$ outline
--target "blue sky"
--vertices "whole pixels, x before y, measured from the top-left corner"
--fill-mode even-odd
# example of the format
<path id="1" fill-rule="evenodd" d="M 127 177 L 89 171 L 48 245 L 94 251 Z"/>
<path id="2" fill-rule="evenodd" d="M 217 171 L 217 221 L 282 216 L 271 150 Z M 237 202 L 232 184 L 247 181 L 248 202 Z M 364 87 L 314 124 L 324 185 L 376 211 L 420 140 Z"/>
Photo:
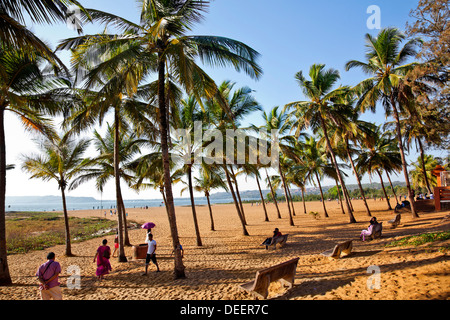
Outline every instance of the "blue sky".
<path id="1" fill-rule="evenodd" d="M 379 30 L 368 28 L 366 23 L 371 15 L 366 9 L 371 5 L 377 5 L 380 9 L 381 27 L 397 27 L 404 31 L 406 23 L 410 18 L 408 13 L 417 6 L 417 0 L 341 0 L 318 0 L 312 1 L 292 0 L 269 1 L 265 0 L 213 0 L 210 5 L 209 12 L 205 14 L 205 20 L 194 28 L 190 34 L 223 36 L 242 41 L 256 50 L 261 54 L 259 62 L 263 69 L 264 75 L 257 81 L 232 69 L 204 68 L 217 83 L 226 80 L 236 81 L 236 87 L 248 86 L 254 90 L 254 95 L 267 112 L 275 106 L 283 106 L 289 102 L 303 100 L 303 95 L 294 78 L 295 73 L 301 70 L 307 73 L 313 63 L 322 63 L 341 72 L 341 85 L 355 85 L 366 77 L 358 70 L 344 71 L 344 64 L 351 59 L 364 60 L 364 37 L 366 33 L 377 34 Z M 29 180 L 18 164 L 16 169 L 8 172 L 7 189 L 7 196 L 20 195 L 60 195 L 56 185 Z M 30 140 L 30 135 L 24 133 L 18 121 L 9 115 L 7 122 L 7 162 L 19 164 L 17 157 L 20 153 L 30 153 L 36 150 Z M 86 8 L 94 8 L 120 15 L 137 23 L 139 16 L 138 4 L 133 0 L 80 0 Z M 60 23 L 49 26 L 29 26 L 37 35 L 54 46 L 63 38 L 76 36 L 76 32 L 68 29 L 65 24 Z M 99 198 L 100 194 L 94 189 L 94 183 L 88 183 L 69 193 L 74 196 L 93 196 Z M 159 193 L 147 191 L 140 195 L 123 187 L 126 199 L 159 197 Z M 362 115 L 363 119 L 378 123 L 386 121 L 381 107 L 376 114 L 369 113 Z M 84 33 L 96 33 L 103 29 L 97 26 L 87 25 Z M 254 114 L 247 121 L 257 125 L 261 122 L 261 114 Z M 114 189 L 111 185 L 107 190 L 104 199 L 114 199 Z M 247 180 L 241 189 L 255 189 L 253 181 Z M 61 53 L 61 58 L 68 63 L 68 53 Z M 354 177 L 348 177 L 348 183 L 354 183 Z M 393 179 L 403 181 L 401 174 Z M 325 180 L 325 184 L 334 185 L 334 182 Z M 410 158 L 415 160 L 418 156 L 414 153 Z M 366 177 L 362 180 L 367 183 L 370 179 Z M 179 195 L 175 187 L 175 196 Z"/>

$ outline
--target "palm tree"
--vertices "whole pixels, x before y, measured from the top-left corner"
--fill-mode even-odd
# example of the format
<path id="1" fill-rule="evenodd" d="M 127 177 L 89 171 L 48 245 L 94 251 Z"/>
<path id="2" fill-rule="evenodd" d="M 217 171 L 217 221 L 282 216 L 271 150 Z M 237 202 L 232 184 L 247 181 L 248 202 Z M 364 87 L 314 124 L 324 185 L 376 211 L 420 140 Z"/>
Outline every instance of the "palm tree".
<path id="1" fill-rule="evenodd" d="M 309 74 L 311 80 L 307 80 L 304 76 L 302 71 L 298 72 L 295 77 L 304 94 L 310 100 L 293 102 L 286 105 L 286 108 L 294 108 L 293 112 L 298 119 L 297 126 L 297 130 L 301 130 L 304 127 L 310 127 L 314 130 L 321 129 L 326 140 L 327 150 L 330 154 L 340 185 L 344 187 L 344 183 L 336 159 L 328 133 L 330 122 L 335 126 L 345 126 L 347 122 L 344 116 L 342 116 L 342 112 L 346 107 L 345 101 L 348 101 L 349 87 L 342 87 L 332 90 L 335 83 L 340 79 L 339 71 L 332 69 L 325 70 L 325 65 L 321 64 L 314 64 L 310 67 Z M 344 194 L 347 209 L 351 223 L 355 223 L 356 221 L 353 215 L 348 197 L 345 192 Z"/>
<path id="2" fill-rule="evenodd" d="M 65 241 L 66 245 L 65 252 L 65 256 L 72 256 L 68 216 L 67 211 L 65 191 L 68 185 L 69 180 L 80 174 L 87 160 L 82 156 L 89 146 L 90 141 L 86 139 L 82 139 L 78 142 L 71 138 L 69 134 L 65 133 L 60 137 L 53 139 L 44 138 L 44 141 L 37 141 L 39 148 L 43 151 L 43 155 L 22 155 L 23 164 L 22 169 L 31 174 L 30 179 L 36 178 L 45 181 L 55 180 L 61 192 L 65 225 Z"/>
<path id="3" fill-rule="evenodd" d="M 203 14 L 207 9 L 209 2 L 198 0 L 154 0 L 152 1 L 142 1 L 142 8 L 139 23 L 134 23 L 115 15 L 95 10 L 87 10 L 91 16 L 93 21 L 97 21 L 111 25 L 124 33 L 120 35 L 100 36 L 96 35 L 80 37 L 66 40 L 60 45 L 60 49 L 73 48 L 88 43 L 96 43 L 90 48 L 96 52 L 107 51 L 114 48 L 118 44 L 128 44 L 128 49 L 123 52 L 118 59 L 110 59 L 107 63 L 98 65 L 99 69 L 110 68 L 119 62 L 128 64 L 133 67 L 142 66 L 142 72 L 134 73 L 133 81 L 129 83 L 130 95 L 137 85 L 148 73 L 156 71 L 158 79 L 158 101 L 161 147 L 164 167 L 165 181 L 165 190 L 168 209 L 168 216 L 175 254 L 174 273 L 176 278 L 185 277 L 184 267 L 179 249 L 179 241 L 170 175 L 169 144 L 168 146 L 169 125 L 167 119 L 167 112 L 165 85 L 166 81 L 166 71 L 173 76 L 186 91 L 200 97 L 205 95 L 210 98 L 217 94 L 217 87 L 214 82 L 200 67 L 194 59 L 198 58 L 209 65 L 232 66 L 238 71 L 243 71 L 254 78 L 259 78 L 262 73 L 261 69 L 257 64 L 258 53 L 241 42 L 227 38 L 214 36 L 194 36 L 186 35 L 193 25 L 203 19 Z M 223 103 L 225 109 L 227 104 Z"/>
<path id="4" fill-rule="evenodd" d="M 27 1 L 3 0 L 0 4 L 0 42 L 4 47 L 8 47 L 12 50 L 19 50 L 25 52 L 38 52 L 42 56 L 63 68 L 65 68 L 63 64 L 55 53 L 40 39 L 33 34 L 25 25 L 27 15 L 33 23 L 45 23 L 50 24 L 54 22 L 66 22 L 69 14 L 68 10 L 70 6 L 76 6 L 88 21 L 90 17 L 79 2 L 74 0 L 45 0 Z M 82 31 L 81 25 L 77 32 Z"/>
<path id="5" fill-rule="evenodd" d="M 178 118 L 172 115 L 175 128 L 183 128 L 184 133 L 176 136 L 175 146 L 173 151 L 181 158 L 185 160 L 182 166 L 186 174 L 187 178 L 195 231 L 196 233 L 197 246 L 202 246 L 202 243 L 198 223 L 194 197 L 193 193 L 194 189 L 192 177 L 192 172 L 195 162 L 195 156 L 202 146 L 202 143 L 196 143 L 194 135 L 196 130 L 203 128 L 194 128 L 196 120 L 200 119 L 199 110 L 199 106 L 195 96 L 191 95 L 186 99 L 180 101 L 182 106 L 178 113 Z"/>
<path id="6" fill-rule="evenodd" d="M 418 43 L 418 39 L 412 39 L 408 41 L 402 46 L 402 41 L 406 38 L 398 29 L 392 28 L 387 28 L 380 31 L 376 39 L 369 34 L 365 34 L 367 51 L 366 54 L 367 62 L 352 60 L 346 63 L 346 70 L 358 67 L 371 77 L 358 84 L 355 89 L 360 97 L 357 104 L 364 112 L 367 108 L 375 111 L 377 101 L 381 101 L 387 115 L 393 115 L 396 125 L 398 147 L 401 155 L 402 167 L 410 200 L 412 217 L 417 219 L 418 215 L 415 209 L 413 193 L 410 185 L 400 123 L 400 115 L 406 104 L 415 99 L 411 89 L 407 83 L 407 74 L 418 64 L 414 63 L 403 64 L 410 58 L 415 56 L 417 52 L 415 48 Z"/>
<path id="7" fill-rule="evenodd" d="M 70 184 L 70 190 L 74 189 L 82 183 L 95 179 L 97 189 L 102 192 L 105 185 L 111 178 L 114 179 L 115 175 L 114 164 L 115 128 L 108 123 L 105 136 L 103 138 L 97 130 L 94 130 L 94 145 L 98 155 L 93 158 L 88 158 L 84 168 L 76 179 Z M 118 141 L 119 145 L 118 149 L 120 162 L 119 165 L 119 177 L 126 182 L 129 186 L 133 184 L 133 177 L 129 172 L 128 166 L 136 155 L 140 153 L 140 148 L 148 141 L 138 138 L 135 133 L 124 129 L 120 133 Z M 124 245 L 131 246 L 128 235 L 126 217 L 122 194 L 118 197 L 123 201 L 117 204 L 117 208 L 121 207 L 121 210 L 118 210 L 118 214 L 122 213 L 124 229 Z"/>
<path id="8" fill-rule="evenodd" d="M 321 196 L 324 213 L 324 217 L 329 217 L 326 208 L 323 193 L 322 187 L 320 182 L 323 176 L 328 165 L 327 156 L 325 150 L 316 140 L 312 135 L 304 141 L 303 147 L 299 156 L 299 164 L 292 167 L 293 174 L 296 176 L 299 175 L 303 175 L 305 181 L 311 181 L 315 185 L 314 178 L 315 178 L 318 184 Z"/>
<path id="9" fill-rule="evenodd" d="M 194 187 L 196 191 L 204 192 L 205 196 L 207 200 L 210 216 L 211 226 L 211 230 L 214 231 L 215 229 L 214 221 L 210 201 L 210 192 L 215 189 L 222 188 L 226 191 L 228 191 L 228 189 L 224 179 L 225 178 L 223 173 L 219 171 L 215 171 L 211 166 L 203 164 L 201 168 L 199 178 L 195 177 L 194 179 L 196 183 Z"/>
<path id="10" fill-rule="evenodd" d="M 436 176 L 432 175 L 431 172 L 436 166 L 438 164 L 438 160 L 431 155 L 419 155 L 416 162 L 412 163 L 414 167 L 411 171 L 411 177 L 414 189 L 421 188 L 427 188 L 435 187 L 437 183 L 436 180 Z M 425 169 L 425 174 L 423 173 Z"/>
<path id="11" fill-rule="evenodd" d="M 6 165 L 6 154 L 4 120 L 5 111 L 10 111 L 19 116 L 26 130 L 41 132 L 50 138 L 57 136 L 50 124 L 50 119 L 43 116 L 43 112 L 54 115 L 67 105 L 60 97 L 64 96 L 68 101 L 70 96 L 65 94 L 64 87 L 69 83 L 58 77 L 56 73 L 51 74 L 43 70 L 49 62 L 36 51 L 31 49 L 26 52 L 9 48 L 1 43 L 0 48 L 0 169 L 0 285 L 12 283 L 7 265 L 5 219 Z M 58 66 L 52 65 L 54 71 L 58 72 Z"/>
<path id="12" fill-rule="evenodd" d="M 393 145 L 393 141 L 388 132 L 382 132 L 380 127 L 377 127 L 371 135 L 372 139 L 372 142 L 365 145 L 365 147 L 356 159 L 356 167 L 358 172 L 362 173 L 369 173 L 369 175 L 377 174 L 379 176 L 383 191 L 385 195 L 389 210 L 392 210 L 382 179 L 382 171 L 386 171 L 388 173 L 389 171 L 398 170 L 401 166 L 400 154 Z"/>

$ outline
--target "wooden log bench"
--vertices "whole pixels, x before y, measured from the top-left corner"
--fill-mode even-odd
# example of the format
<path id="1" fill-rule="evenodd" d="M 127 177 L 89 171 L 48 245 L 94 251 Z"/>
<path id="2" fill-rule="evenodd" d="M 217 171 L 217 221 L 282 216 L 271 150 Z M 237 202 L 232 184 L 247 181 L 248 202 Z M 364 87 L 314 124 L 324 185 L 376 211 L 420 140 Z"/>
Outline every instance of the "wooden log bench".
<path id="1" fill-rule="evenodd" d="M 371 235 L 367 236 L 372 240 L 373 240 L 377 238 L 380 238 L 382 234 L 382 223 L 384 222 L 382 222 L 375 224 L 373 227 Z"/>
<path id="2" fill-rule="evenodd" d="M 394 229 L 400 224 L 401 220 L 401 214 L 397 214 L 394 219 L 388 221 L 388 225 L 389 224 L 391 229 Z"/>
<path id="3" fill-rule="evenodd" d="M 353 241 L 349 240 L 338 244 L 333 247 L 335 248 L 326 251 L 321 254 L 325 256 L 334 259 L 339 259 L 341 256 L 341 254 L 348 255 L 351 253 L 353 245 Z"/>
<path id="4" fill-rule="evenodd" d="M 271 282 L 278 281 L 284 285 L 287 285 L 289 289 L 293 286 L 297 266 L 299 258 L 295 258 L 290 260 L 274 266 L 264 269 L 260 270 L 256 272 L 255 280 L 244 284 L 240 285 L 241 288 L 257 297 L 262 299 L 266 299 L 269 293 L 269 286 Z"/>

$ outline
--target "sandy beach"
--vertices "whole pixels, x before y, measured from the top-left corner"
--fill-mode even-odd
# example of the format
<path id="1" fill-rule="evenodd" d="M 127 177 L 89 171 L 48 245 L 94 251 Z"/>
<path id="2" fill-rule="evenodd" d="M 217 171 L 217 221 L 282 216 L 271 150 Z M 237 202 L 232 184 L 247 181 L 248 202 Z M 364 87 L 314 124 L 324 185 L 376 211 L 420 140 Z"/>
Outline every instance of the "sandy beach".
<path id="1" fill-rule="evenodd" d="M 210 231 L 210 220 L 207 206 L 197 206 L 197 212 L 203 246 L 197 247 L 191 207 L 176 207 L 177 222 L 181 244 L 184 248 L 185 279 L 174 279 L 171 240 L 167 216 L 164 207 L 141 209 L 127 208 L 128 219 L 142 223 L 150 221 L 156 224 L 153 233 L 158 245 L 157 254 L 161 272 L 157 273 L 154 265 L 150 264 L 148 276 L 142 276 L 144 269 L 144 260 L 132 260 L 132 247 L 125 247 L 128 263 L 119 263 L 116 258 L 111 260 L 113 271 L 102 281 L 97 280 L 95 273 L 96 265 L 93 261 L 94 255 L 103 238 L 72 244 L 73 257 L 63 257 L 64 246 L 56 246 L 45 250 L 7 256 L 13 285 L 0 288 L 0 300 L 36 300 L 40 298 L 35 272 L 48 253 L 53 250 L 63 269 L 60 279 L 64 300 L 222 300 L 251 300 L 256 298 L 240 289 L 239 285 L 254 280 L 256 271 L 294 258 L 299 257 L 294 287 L 288 291 L 277 283 L 271 284 L 269 299 L 311 300 L 324 299 L 365 300 L 450 299 L 450 264 L 448 253 L 437 248 L 449 243 L 436 242 L 431 246 L 385 248 L 387 243 L 405 236 L 428 232 L 450 230 L 449 211 L 419 213 L 420 218 L 412 220 L 410 213 L 403 213 L 401 224 L 397 229 L 389 229 L 387 223 L 395 214 L 386 208 L 386 202 L 368 200 L 372 213 L 384 225 L 383 236 L 379 239 L 363 242 L 359 240 L 360 231 L 367 228 L 369 220 L 361 200 L 353 200 L 357 223 L 349 224 L 349 217 L 343 214 L 336 201 L 326 202 L 329 218 L 323 218 L 321 202 L 307 202 L 307 212 L 318 211 L 322 218 L 316 219 L 310 214 L 304 214 L 302 202 L 295 203 L 294 226 L 290 226 L 286 203 L 280 204 L 282 219 L 277 218 L 274 204 L 268 204 L 269 223 L 264 221 L 263 206 L 244 204 L 249 236 L 244 236 L 233 204 L 213 205 L 215 231 Z M 321 255 L 323 251 L 333 248 L 335 243 L 353 239 L 353 254 L 338 260 L 332 260 Z M 276 226 L 284 234 L 290 234 L 287 243 L 283 248 L 267 250 L 259 244 L 270 235 Z M 368 285 L 370 265 L 379 268 L 379 287 L 370 289 Z M 81 280 L 79 289 L 69 289 L 67 285 L 73 268 L 80 270 Z M 146 231 L 142 229 L 129 230 L 130 242 L 137 245 L 144 242 Z M 101 210 L 70 211 L 70 216 L 86 217 L 90 216 L 103 217 Z M 109 244 L 113 249 L 113 236 L 107 236 Z"/>

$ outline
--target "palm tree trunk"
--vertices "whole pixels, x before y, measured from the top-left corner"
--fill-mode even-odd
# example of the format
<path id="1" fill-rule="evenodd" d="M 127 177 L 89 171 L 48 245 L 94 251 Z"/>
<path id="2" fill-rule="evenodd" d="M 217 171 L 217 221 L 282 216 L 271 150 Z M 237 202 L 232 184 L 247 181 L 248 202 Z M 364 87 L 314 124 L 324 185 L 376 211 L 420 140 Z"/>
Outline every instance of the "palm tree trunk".
<path id="1" fill-rule="evenodd" d="M 260 185 L 259 178 L 258 180 L 258 175 L 256 175 L 256 180 L 257 184 L 261 199 L 263 208 L 264 210 L 265 216 L 265 220 L 263 221 L 269 221 L 267 210 L 265 204 L 265 202 Z"/>
<path id="2" fill-rule="evenodd" d="M 276 195 L 274 191 L 269 177 L 267 171 L 267 169 L 265 169 L 266 173 L 266 176 L 268 181 L 272 196 L 274 200 L 274 204 L 275 204 L 277 210 L 278 218 L 281 219 L 281 215 L 280 212 L 276 198 Z"/>
<path id="3" fill-rule="evenodd" d="M 6 182 L 6 146 L 5 142 L 4 119 L 4 115 L 5 107 L 0 105 L 0 286 L 8 285 L 12 284 L 11 276 L 10 275 L 7 260 L 6 232 L 5 211 L 5 204 Z"/>
<path id="4" fill-rule="evenodd" d="M 119 154 L 119 118 L 117 108 L 115 111 L 114 134 L 114 174 L 116 190 L 116 205 L 118 212 L 118 231 L 119 251 L 119 255 L 118 262 L 127 262 L 127 259 L 125 255 L 123 235 L 123 216 L 121 204 L 122 200 L 120 186 L 120 180 L 119 161 L 120 163 Z"/>
<path id="5" fill-rule="evenodd" d="M 393 194 L 397 204 L 399 204 L 394 188 L 394 187 L 390 178 L 390 176 L 386 170 L 386 175 L 387 177 L 392 190 L 392 192 Z"/>
<path id="6" fill-rule="evenodd" d="M 128 227 L 126 214 L 126 210 L 123 199 L 122 194 L 121 196 L 121 200 L 122 198 L 121 204 L 123 216 L 124 234 L 124 245 L 127 246 L 131 246 L 130 239 L 129 241 Z"/>
<path id="7" fill-rule="evenodd" d="M 368 216 L 371 216 L 371 213 L 369 208 L 367 202 L 363 188 L 357 171 L 355 165 L 351 156 L 348 147 L 347 149 L 347 155 L 351 164 L 353 170 L 355 175 L 360 192 L 363 199 L 366 210 Z"/>
<path id="8" fill-rule="evenodd" d="M 377 174 L 379 175 L 382 188 L 383 191 L 388 205 L 388 209 L 391 210 L 392 210 L 392 208 L 390 204 L 388 196 L 386 192 L 384 184 L 382 178 L 382 176 L 379 170 L 377 168 L 376 170 Z"/>
<path id="9" fill-rule="evenodd" d="M 213 216 L 212 210 L 209 197 L 209 191 L 208 193 L 206 190 L 205 195 L 207 199 L 208 206 L 210 215 L 211 227 L 211 231 L 215 231 L 214 221 Z"/>
<path id="10" fill-rule="evenodd" d="M 409 198 L 412 217 L 414 219 L 419 217 L 416 211 L 415 206 L 414 198 L 411 187 L 407 167 L 406 158 L 404 153 L 404 149 L 402 139 L 401 130 L 398 111 L 395 105 L 395 101 L 391 96 L 391 104 L 393 111 L 394 118 L 396 123 L 397 136 L 400 153 L 402 162 L 402 166 Z"/>
<path id="11" fill-rule="evenodd" d="M 293 217 L 294 216 L 296 216 L 295 208 L 294 207 L 294 203 L 291 193 L 289 186 L 287 186 L 287 189 L 290 201 L 292 208 Z"/>
<path id="12" fill-rule="evenodd" d="M 305 188 L 301 187 L 302 199 L 304 210 L 304 214 L 305 214 L 307 213 L 305 200 L 304 195 L 304 189 Z"/>
<path id="13" fill-rule="evenodd" d="M 195 231 L 196 232 L 197 246 L 202 246 L 202 242 L 201 240 L 199 228 L 197 218 L 195 205 L 193 192 L 192 175 L 192 171 L 191 173 L 192 168 L 189 164 L 187 170 L 188 181 L 188 185 L 191 203 L 192 212 L 193 216 Z"/>
<path id="14" fill-rule="evenodd" d="M 335 183 L 337 188 L 338 197 L 340 206 L 341 208 L 342 213 L 345 214 L 345 211 L 343 205 L 340 189 L 338 184 L 338 180 L 336 179 L 335 179 Z"/>
<path id="15" fill-rule="evenodd" d="M 235 203 L 236 210 L 240 219 L 243 230 L 243 235 L 247 236 L 249 234 L 246 228 L 245 223 L 242 216 L 238 202 L 235 195 L 234 190 L 232 183 L 226 164 L 223 164 L 223 166 L 227 180 L 227 182 L 229 186 L 231 195 L 232 195 L 234 203 Z"/>
<path id="16" fill-rule="evenodd" d="M 242 217 L 245 224 L 247 225 L 246 219 L 243 207 L 242 201 L 241 199 L 239 190 L 238 185 L 234 171 L 231 165 L 230 166 L 231 174 L 233 178 L 234 184 L 236 187 L 236 193 L 240 207 Z"/>
<path id="17" fill-rule="evenodd" d="M 319 177 L 317 173 L 318 172 L 315 172 L 316 178 L 318 182 L 320 193 L 321 195 L 322 203 L 324 211 L 324 217 L 326 218 L 330 217 L 329 216 L 326 209 L 323 193 L 321 186 Z"/>
<path id="18" fill-rule="evenodd" d="M 340 185 L 344 188 L 344 183 L 339 169 L 337 163 L 336 158 L 329 139 L 325 122 L 322 116 L 320 116 L 323 132 L 326 139 L 328 151 L 330 152 L 332 159 L 339 181 Z M 347 194 L 344 191 L 344 197 L 346 201 L 346 204 L 348 212 L 350 219 L 350 223 L 356 223 L 356 219 L 354 218 Z"/>
<path id="19" fill-rule="evenodd" d="M 71 241 L 70 236 L 69 221 L 68 217 L 66 201 L 65 192 L 65 187 L 60 184 L 61 193 L 63 206 L 63 211 L 65 227 L 65 242 L 66 246 L 65 251 L 65 256 L 73 256 L 73 255 L 71 251 Z"/>
<path id="20" fill-rule="evenodd" d="M 160 114 L 160 133 L 164 175 L 164 190 L 166 194 L 167 208 L 169 224 L 172 238 L 172 243 L 175 254 L 174 255 L 174 275 L 176 279 L 185 277 L 185 268 L 182 261 L 181 252 L 179 248 L 180 243 L 177 229 L 174 202 L 172 188 L 170 169 L 170 162 L 168 144 L 168 135 L 169 129 L 166 115 L 167 113 L 165 99 L 165 60 L 162 53 L 158 52 L 158 103 Z"/>
<path id="21" fill-rule="evenodd" d="M 289 198 L 287 190 L 286 181 L 283 173 L 282 170 L 280 162 L 279 163 L 279 169 L 280 175 L 282 179 L 283 187 L 287 204 L 288 208 L 289 217 L 289 221 L 291 226 L 294 226 L 294 224 L 291 210 Z"/>
<path id="22" fill-rule="evenodd" d="M 432 194 L 433 192 L 431 189 L 425 165 L 425 159 L 423 147 L 422 143 L 420 139 L 421 138 L 418 138 L 416 139 L 419 147 L 421 160 L 422 162 L 422 170 L 427 189 L 429 194 Z"/>

